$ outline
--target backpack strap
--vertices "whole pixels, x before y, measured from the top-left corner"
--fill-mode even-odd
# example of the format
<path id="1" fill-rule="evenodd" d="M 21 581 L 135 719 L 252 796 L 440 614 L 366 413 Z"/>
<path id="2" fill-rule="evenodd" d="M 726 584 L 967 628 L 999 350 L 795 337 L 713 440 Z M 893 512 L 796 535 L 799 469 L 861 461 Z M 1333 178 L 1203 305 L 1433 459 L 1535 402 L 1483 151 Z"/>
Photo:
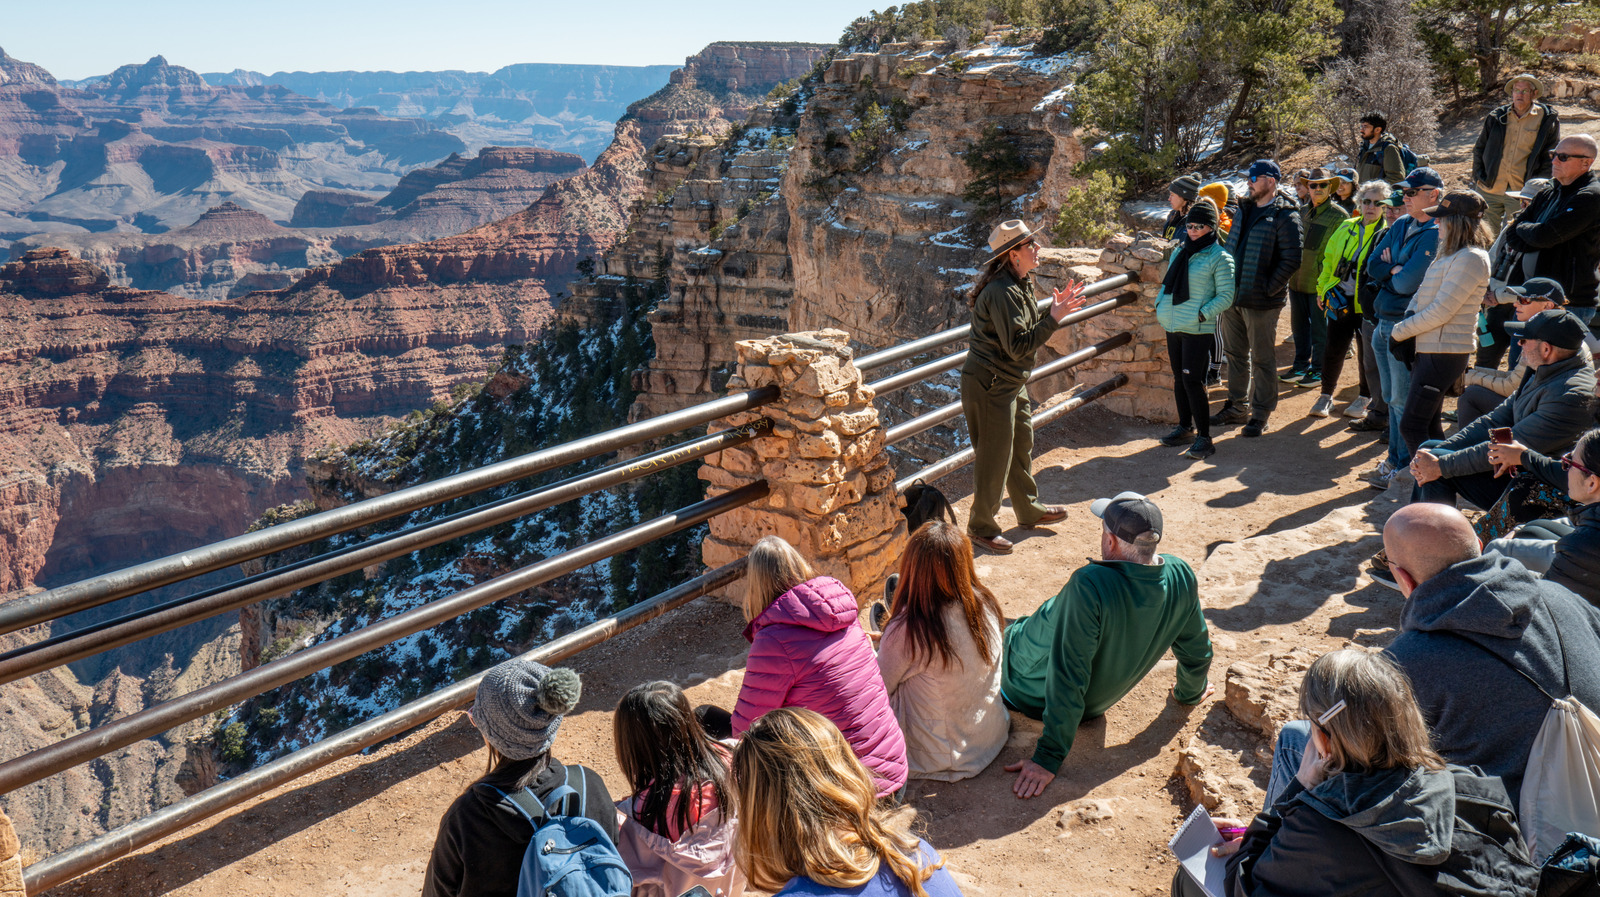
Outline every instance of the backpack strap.
<path id="1" fill-rule="evenodd" d="M 571 766 L 565 766 L 563 784 L 555 788 L 542 800 L 527 786 L 513 793 L 508 793 L 498 788 L 491 787 L 522 814 L 537 829 L 555 815 L 586 815 L 586 776 L 579 766 L 580 786 L 585 791 L 578 791 L 570 786 Z M 578 813 L 562 812 L 562 803 L 572 797 L 577 797 Z"/>
<path id="2" fill-rule="evenodd" d="M 531 789 L 527 788 L 520 789 L 513 793 L 508 793 L 498 788 L 493 789 L 515 808 L 537 829 L 547 821 L 550 814 Z"/>

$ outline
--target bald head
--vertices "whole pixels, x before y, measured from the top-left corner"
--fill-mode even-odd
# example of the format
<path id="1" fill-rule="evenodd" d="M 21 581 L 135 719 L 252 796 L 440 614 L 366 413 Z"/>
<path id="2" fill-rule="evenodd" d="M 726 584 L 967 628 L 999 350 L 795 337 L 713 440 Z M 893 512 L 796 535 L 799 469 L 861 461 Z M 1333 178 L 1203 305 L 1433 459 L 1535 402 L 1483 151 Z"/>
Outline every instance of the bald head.
<path id="1" fill-rule="evenodd" d="M 1455 507 L 1437 503 L 1417 502 L 1400 509 L 1389 518 L 1383 530 L 1384 547 L 1392 569 L 1401 568 L 1409 574 L 1414 586 L 1426 581 L 1454 564 L 1477 557 L 1480 552 L 1479 540 L 1471 525 Z"/>
<path id="2" fill-rule="evenodd" d="M 1585 134 L 1578 134 L 1564 137 L 1557 146 L 1558 151 L 1583 153 L 1593 159 L 1600 150 L 1600 145 L 1592 136 Z"/>

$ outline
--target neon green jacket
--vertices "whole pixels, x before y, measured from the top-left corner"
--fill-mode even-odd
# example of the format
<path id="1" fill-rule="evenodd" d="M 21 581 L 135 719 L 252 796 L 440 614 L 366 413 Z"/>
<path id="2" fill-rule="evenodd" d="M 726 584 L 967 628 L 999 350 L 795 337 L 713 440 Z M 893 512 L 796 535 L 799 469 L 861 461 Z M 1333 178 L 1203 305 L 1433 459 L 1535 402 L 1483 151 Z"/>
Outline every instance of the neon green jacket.
<path id="1" fill-rule="evenodd" d="M 1359 284 L 1362 268 L 1371 248 L 1385 226 L 1381 216 L 1375 224 L 1362 229 L 1359 215 L 1343 222 L 1329 238 L 1316 287 L 1316 293 L 1320 298 L 1341 281 L 1336 272 L 1341 260 L 1352 257 L 1355 265 L 1355 279 Z M 1353 296 L 1355 314 L 1364 312 L 1357 297 Z"/>

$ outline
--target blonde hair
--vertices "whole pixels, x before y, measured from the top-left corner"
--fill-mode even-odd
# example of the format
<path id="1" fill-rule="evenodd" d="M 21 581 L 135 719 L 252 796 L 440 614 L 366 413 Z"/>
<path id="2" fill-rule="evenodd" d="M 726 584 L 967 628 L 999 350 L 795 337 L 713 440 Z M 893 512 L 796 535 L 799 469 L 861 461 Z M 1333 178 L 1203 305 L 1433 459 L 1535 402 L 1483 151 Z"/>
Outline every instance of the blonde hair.
<path id="1" fill-rule="evenodd" d="M 943 863 L 922 867 L 914 858 L 920 853 L 919 839 L 910 832 L 911 812 L 897 814 L 878 806 L 874 781 L 836 726 L 820 714 L 800 708 L 782 708 L 768 712 L 752 724 L 734 752 L 734 776 L 738 797 L 737 862 L 752 888 L 775 893 L 797 876 L 836 888 L 855 888 L 874 878 L 884 862 L 914 897 L 927 897 L 923 884 Z"/>
<path id="2" fill-rule="evenodd" d="M 759 540 L 753 547 L 748 557 L 746 573 L 746 588 L 743 606 L 746 622 L 753 621 L 782 593 L 815 577 L 813 569 L 794 547 L 781 537 L 769 535 Z"/>
<path id="3" fill-rule="evenodd" d="M 1407 676 L 1387 655 L 1358 649 L 1342 649 L 1325 654 L 1313 663 L 1303 679 L 1298 711 L 1326 734 L 1329 744 L 1328 772 L 1377 770 L 1424 767 L 1437 770 L 1446 768 L 1444 759 L 1432 748 L 1430 735 Z M 1342 701 L 1345 706 L 1323 722 L 1316 722 Z"/>

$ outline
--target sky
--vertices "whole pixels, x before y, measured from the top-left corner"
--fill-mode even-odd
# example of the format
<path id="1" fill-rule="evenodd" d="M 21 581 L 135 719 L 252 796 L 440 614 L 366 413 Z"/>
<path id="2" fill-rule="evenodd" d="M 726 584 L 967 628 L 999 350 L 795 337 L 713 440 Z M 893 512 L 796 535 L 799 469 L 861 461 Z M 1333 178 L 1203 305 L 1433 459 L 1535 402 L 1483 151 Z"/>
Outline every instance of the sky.
<path id="1" fill-rule="evenodd" d="M 264 4 L 234 0 L 7 0 L 0 22 L 0 46 L 12 57 L 41 65 L 59 79 L 79 80 L 162 54 L 170 63 L 201 72 L 227 72 L 239 68 L 261 72 L 348 70 L 443 70 L 492 71 L 512 63 L 579 63 L 629 65 L 682 65 L 684 58 L 716 40 L 777 40 L 834 43 L 850 21 L 874 8 L 873 0 L 810 0 L 800 3 L 759 0 L 564 0 L 270 0 Z"/>

